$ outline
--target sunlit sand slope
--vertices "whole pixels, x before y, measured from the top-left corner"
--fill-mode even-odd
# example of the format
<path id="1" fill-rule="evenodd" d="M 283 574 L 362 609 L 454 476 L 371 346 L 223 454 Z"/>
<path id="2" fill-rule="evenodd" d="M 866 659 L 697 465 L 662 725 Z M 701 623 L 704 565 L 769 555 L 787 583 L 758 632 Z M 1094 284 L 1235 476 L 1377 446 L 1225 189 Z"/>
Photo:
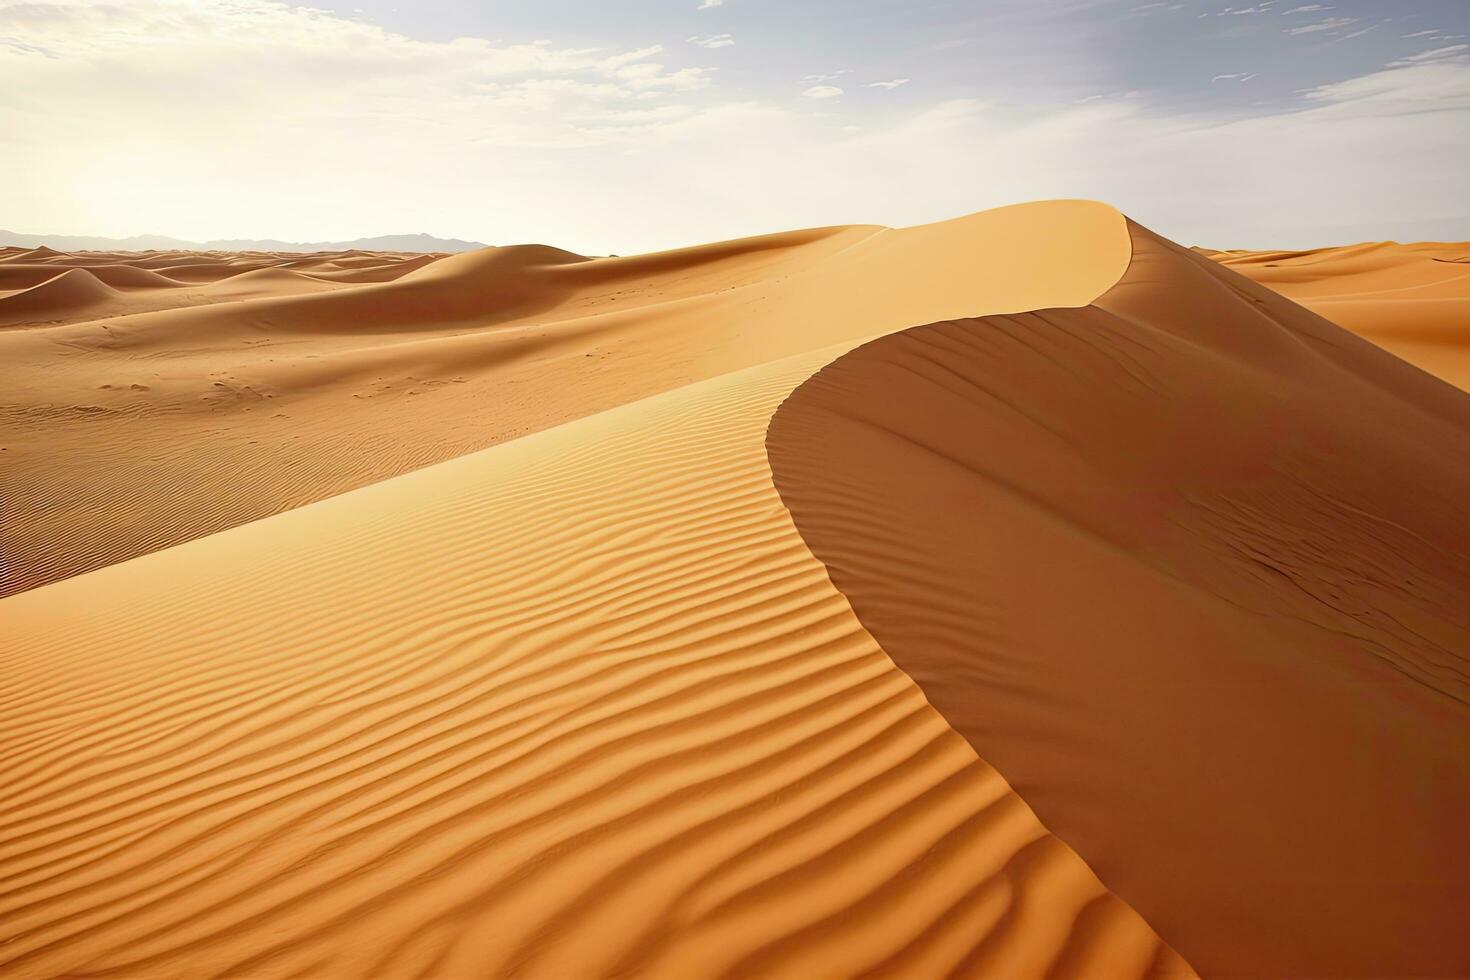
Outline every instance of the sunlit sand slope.
<path id="1" fill-rule="evenodd" d="M 1470 523 L 1470 397 L 1232 272 L 1134 227 L 1134 261 L 1121 282 L 1089 307 L 936 323 L 877 340 L 834 362 L 797 389 L 773 419 L 768 444 L 776 484 L 804 537 L 866 627 L 942 713 L 1094 870 L 1206 976 L 1461 976 L 1470 965 Z"/>
<path id="2" fill-rule="evenodd" d="M 1096 203 L 1054 202 L 993 211 L 928 226 L 896 230 L 862 226 L 793 232 L 649 255 L 591 260 L 542 245 L 487 249 L 423 264 L 423 256 L 388 264 L 370 257 L 154 256 L 139 261 L 158 274 L 181 280 L 213 278 L 198 305 L 63 324 L 0 328 L 0 494 L 0 593 L 19 591 L 198 537 L 688 383 L 789 355 L 945 317 L 1086 302 L 1115 280 L 1126 263 L 1126 233 L 1118 214 Z M 0 269 L 56 268 L 61 258 L 23 253 L 0 263 Z"/>
<path id="3" fill-rule="evenodd" d="M 842 346 L 724 376 L 274 517 L 0 601 L 0 751 L 0 973 L 7 975 L 286 976 L 834 976 L 859 974 L 1121 977 L 1188 970 L 952 731 L 861 627 L 799 536 L 773 487 L 762 440 L 773 409 Z"/>
<path id="4" fill-rule="evenodd" d="M 1267 286 L 1462 389 L 1470 390 L 1470 243 L 1428 243 L 1406 244 L 1385 242 L 1299 252 L 1213 252 L 1211 257 L 1237 272 Z"/>

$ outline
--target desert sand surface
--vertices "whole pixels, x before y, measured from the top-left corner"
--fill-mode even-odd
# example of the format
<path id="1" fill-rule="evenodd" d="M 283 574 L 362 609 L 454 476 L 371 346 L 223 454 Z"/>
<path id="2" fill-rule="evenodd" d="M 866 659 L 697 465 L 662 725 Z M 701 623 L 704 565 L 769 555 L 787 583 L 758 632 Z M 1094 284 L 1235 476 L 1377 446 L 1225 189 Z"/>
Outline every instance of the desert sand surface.
<path id="1" fill-rule="evenodd" d="M 779 278 L 881 234 L 863 229 L 645 260 L 640 276 L 670 268 L 671 326 L 647 328 L 666 347 L 639 386 L 668 383 L 655 369 L 678 352 L 680 369 L 714 376 L 393 479 L 3 599 L 6 645 L 0 670 L 0 971 L 8 975 L 669 976 L 1187 975 L 1190 967 L 1056 836 L 942 718 L 866 632 L 795 528 L 773 485 L 764 439 L 776 406 L 820 367 L 884 325 L 882 318 L 733 323 L 761 297 L 714 285 L 770 262 Z M 809 267 L 810 287 L 831 303 L 876 267 L 908 264 L 913 300 L 938 308 L 1085 304 L 1127 266 L 1127 228 L 1119 215 L 1092 204 L 1054 204 L 881 238 L 869 267 L 850 257 L 827 276 Z M 705 309 L 722 345 L 689 336 L 683 306 Z M 538 252 L 531 281 L 583 262 Z M 1005 251 L 1003 278 L 962 258 Z M 609 342 L 600 320 L 572 337 L 593 347 Z M 760 363 L 717 373 L 719 357 Z"/>
<path id="2" fill-rule="evenodd" d="M 1464 972 L 1466 733 L 1468 396 L 1218 264 L 1160 240 L 1100 203 L 1066 201 L 1017 206 L 919 227 L 835 226 L 615 259 L 526 244 L 447 256 L 181 256 L 167 266 L 10 250 L 0 267 L 53 266 L 53 277 L 4 279 L 8 299 L 52 282 L 81 312 L 23 313 L 1 331 L 4 584 L 0 622 L 0 975 L 685 977 L 1347 975 Z M 163 287 L 126 272 L 71 274 L 116 265 L 191 284 Z"/>
<path id="3" fill-rule="evenodd" d="M 1254 283 L 1132 225 L 1133 262 L 1120 282 L 1086 307 L 939 322 L 884 337 L 841 357 L 797 388 L 773 419 L 768 441 L 775 482 L 800 531 L 862 623 L 943 715 L 1091 867 L 1206 976 L 1462 976 L 1470 967 L 1470 606 L 1470 397 Z"/>
<path id="4" fill-rule="evenodd" d="M 328 290 L 340 284 L 389 281 L 442 257 L 437 255 L 351 252 L 301 254 L 285 253 L 159 252 L 89 252 L 65 253 L 43 246 L 32 249 L 0 248 L 0 328 L 21 325 L 50 325 L 113 317 L 128 313 L 201 306 L 214 303 Z"/>
<path id="5" fill-rule="evenodd" d="M 1305 251 L 1201 251 L 1240 274 L 1262 284 L 1455 385 L 1470 391 L 1470 243 L 1415 243 L 1378 242 Z"/>
<path id="6" fill-rule="evenodd" d="M 136 303 L 178 302 L 178 308 L 107 315 L 53 324 L 42 322 L 1 327 L 0 490 L 5 499 L 0 594 L 17 592 L 231 527 L 653 394 L 795 353 L 951 316 L 1033 308 L 1038 301 L 1087 302 L 1091 288 L 1122 273 L 1127 239 L 1100 205 L 1043 205 L 905 229 L 860 226 L 800 231 L 643 256 L 591 259 L 546 246 L 494 248 L 438 259 L 371 256 L 147 256 L 137 269 L 199 280 L 236 270 L 195 290 L 143 289 Z M 19 289 L 48 289 L 35 267 L 67 279 L 113 263 L 115 259 L 28 253 L 0 256 L 0 276 Z M 1036 282 L 1035 255 L 1050 249 L 1062 276 L 1056 284 Z M 58 285 L 68 299 L 109 286 Z M 50 319 L 28 307 L 22 318 Z"/>

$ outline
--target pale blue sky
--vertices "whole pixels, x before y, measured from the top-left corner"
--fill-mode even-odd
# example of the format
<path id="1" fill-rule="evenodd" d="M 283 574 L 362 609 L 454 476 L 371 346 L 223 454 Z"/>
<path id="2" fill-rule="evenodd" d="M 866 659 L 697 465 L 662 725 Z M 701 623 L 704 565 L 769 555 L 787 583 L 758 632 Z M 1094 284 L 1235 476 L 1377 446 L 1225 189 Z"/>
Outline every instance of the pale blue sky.
<path id="1" fill-rule="evenodd" d="M 320 239 L 415 230 L 495 242 L 537 240 L 581 250 L 626 252 L 827 222 L 917 223 L 1038 196 L 1098 196 L 1178 240 L 1228 246 L 1303 245 L 1372 238 L 1470 238 L 1463 173 L 1470 172 L 1470 4 L 1463 0 L 1207 3 L 1196 0 L 796 0 L 647 0 L 618 4 L 585 0 L 318 0 L 313 9 L 266 0 L 0 0 L 0 211 L 14 231 Z"/>

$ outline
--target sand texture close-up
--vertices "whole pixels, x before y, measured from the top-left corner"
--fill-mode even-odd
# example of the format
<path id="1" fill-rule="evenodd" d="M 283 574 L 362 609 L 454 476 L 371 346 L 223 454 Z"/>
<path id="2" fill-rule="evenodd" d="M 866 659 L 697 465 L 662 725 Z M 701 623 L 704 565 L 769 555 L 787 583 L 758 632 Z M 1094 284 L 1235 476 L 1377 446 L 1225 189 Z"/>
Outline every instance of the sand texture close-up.
<path id="1" fill-rule="evenodd" d="M 1452 976 L 1470 970 L 1470 520 L 1470 406 L 1458 315 L 1470 293 L 1455 246 L 1341 254 L 1323 266 L 1182 249 L 1099 203 L 1050 200 L 915 227 L 833 226 L 617 258 L 524 244 L 445 255 L 386 253 L 103 253 L 0 249 L 0 977 L 817 977 Z"/>

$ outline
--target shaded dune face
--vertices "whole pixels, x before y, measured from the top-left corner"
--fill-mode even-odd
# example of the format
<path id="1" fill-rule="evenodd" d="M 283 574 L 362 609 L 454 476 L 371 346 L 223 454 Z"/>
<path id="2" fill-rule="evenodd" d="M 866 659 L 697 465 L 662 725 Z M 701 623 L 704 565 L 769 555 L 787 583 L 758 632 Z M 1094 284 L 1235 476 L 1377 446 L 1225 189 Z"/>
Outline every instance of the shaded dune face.
<path id="1" fill-rule="evenodd" d="M 1348 976 L 1460 975 L 1470 969 L 1470 601 L 1470 398 L 1259 286 L 1132 225 L 1134 260 L 1121 282 L 1088 307 L 934 323 L 876 340 L 834 361 L 794 391 L 772 419 L 766 442 L 776 486 L 803 536 L 861 621 L 943 715 L 1097 873 L 1205 975 Z"/>

